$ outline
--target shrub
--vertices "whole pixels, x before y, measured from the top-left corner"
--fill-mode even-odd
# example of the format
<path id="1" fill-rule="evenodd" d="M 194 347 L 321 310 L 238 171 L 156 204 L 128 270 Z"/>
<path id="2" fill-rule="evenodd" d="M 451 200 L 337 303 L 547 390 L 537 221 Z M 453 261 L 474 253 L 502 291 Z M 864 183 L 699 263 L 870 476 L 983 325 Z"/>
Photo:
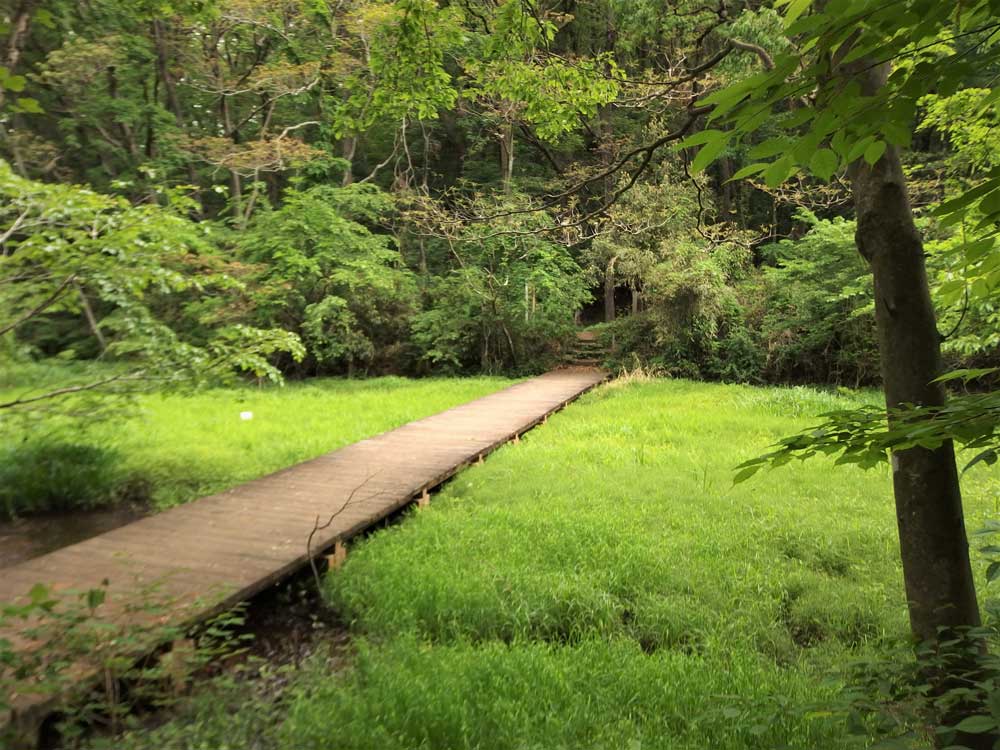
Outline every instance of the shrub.
<path id="1" fill-rule="evenodd" d="M 559 345 L 571 339 L 575 330 L 573 314 L 588 297 L 581 268 L 566 248 L 537 235 L 505 235 L 476 228 L 451 246 L 457 265 L 436 279 L 428 288 L 430 301 L 425 311 L 415 316 L 413 323 L 413 340 L 424 362 L 433 368 L 450 372 L 536 372 L 552 364 L 557 357 Z"/>
<path id="2" fill-rule="evenodd" d="M 799 381 L 857 385 L 874 383 L 879 372 L 874 323 L 873 294 L 870 271 L 854 246 L 854 223 L 842 219 L 820 220 L 804 209 L 796 217 L 811 227 L 800 240 L 785 240 L 764 249 L 764 256 L 774 265 L 763 269 L 763 277 L 756 282 L 763 285 L 765 307 L 759 316 L 763 346 L 767 354 L 766 376 L 769 380 L 778 382 Z"/>
<path id="3" fill-rule="evenodd" d="M 369 185 L 356 185 L 346 188 L 319 186 L 300 191 L 290 189 L 281 208 L 263 211 L 249 230 L 238 238 L 238 256 L 256 265 L 251 272 L 255 284 L 247 297 L 221 311 L 221 315 L 243 315 L 257 324 L 281 326 L 300 335 L 307 350 L 306 371 L 312 374 L 348 372 L 377 369 L 398 370 L 394 362 L 387 363 L 385 354 L 406 339 L 408 320 L 417 302 L 413 275 L 406 269 L 394 238 L 378 229 L 394 209 L 392 198 Z"/>

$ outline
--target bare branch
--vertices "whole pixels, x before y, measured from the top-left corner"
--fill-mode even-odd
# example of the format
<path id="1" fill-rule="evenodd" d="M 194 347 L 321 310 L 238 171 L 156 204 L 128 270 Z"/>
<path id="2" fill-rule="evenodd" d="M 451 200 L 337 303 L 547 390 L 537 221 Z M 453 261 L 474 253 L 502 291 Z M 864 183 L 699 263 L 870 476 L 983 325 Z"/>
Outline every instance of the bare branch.
<path id="1" fill-rule="evenodd" d="M 0 410 L 51 399 L 68 394 L 90 391 L 111 383 L 138 380 L 143 374 L 143 370 L 133 373 L 117 375 L 87 384 L 60 388 L 41 395 L 29 398 L 19 398 L 8 402 L 0 403 Z"/>
<path id="2" fill-rule="evenodd" d="M 770 71 L 774 70 L 775 65 L 772 56 L 762 47 L 752 43 L 730 38 L 729 45 L 734 48 L 752 53 L 758 56 L 766 70 Z"/>
<path id="3" fill-rule="evenodd" d="M 29 214 L 30 210 L 26 208 L 15 220 L 11 226 L 0 237 L 0 246 L 3 246 L 11 236 L 21 228 L 24 224 L 26 219 Z"/>
<path id="4" fill-rule="evenodd" d="M 0 337 L 29 320 L 56 302 L 69 285 L 73 283 L 76 278 L 76 274 L 72 274 L 66 278 L 52 294 L 37 306 L 23 315 L 12 323 L 0 329 Z"/>
<path id="5" fill-rule="evenodd" d="M 330 527 L 336 518 L 344 512 L 353 502 L 356 494 L 367 485 L 369 481 L 376 476 L 378 472 L 373 472 L 367 476 L 361 484 L 353 488 L 345 502 L 329 516 L 325 523 L 320 524 L 320 516 L 317 515 L 314 525 L 307 539 L 306 550 L 318 592 L 321 592 L 321 580 L 319 571 L 316 561 L 316 556 L 313 552 L 312 547 L 313 541 L 316 534 Z"/>

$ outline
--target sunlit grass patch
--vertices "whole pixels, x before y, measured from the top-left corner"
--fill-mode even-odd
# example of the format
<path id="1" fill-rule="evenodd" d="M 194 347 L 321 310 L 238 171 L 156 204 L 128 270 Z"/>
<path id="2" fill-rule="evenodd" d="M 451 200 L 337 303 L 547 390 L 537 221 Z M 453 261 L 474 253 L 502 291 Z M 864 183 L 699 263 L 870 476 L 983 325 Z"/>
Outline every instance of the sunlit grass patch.
<path id="1" fill-rule="evenodd" d="M 406 636 L 382 648 L 363 644 L 351 670 L 341 679 L 311 680 L 308 687 L 294 692 L 280 736 L 280 747 L 301 749 L 390 750 L 481 748 L 493 750 L 519 750 L 523 748 L 579 750 L 622 748 L 677 750 L 776 748 L 789 736 L 797 736 L 808 747 L 831 747 L 830 727 L 787 712 L 782 704 L 817 697 L 815 675 L 762 670 L 752 655 L 740 652 L 723 659 L 666 651 L 650 656 L 629 640 L 588 640 L 570 648 L 545 643 L 428 645 Z M 739 704 L 727 697 L 741 695 Z"/>
<path id="2" fill-rule="evenodd" d="M 814 423 L 816 414 L 878 398 L 872 395 L 635 379 L 628 386 L 597 389 L 529 434 L 455 477 L 431 503 L 402 522 L 353 545 L 344 566 L 325 580 L 329 600 L 351 624 L 357 649 L 349 668 L 335 674 L 317 657 L 292 676 L 266 729 L 252 719 L 262 710 L 252 701 L 235 710 L 232 737 L 209 698 L 155 735 L 134 735 L 124 747 L 150 747 L 166 737 L 184 738 L 179 747 L 209 746 L 220 738 L 274 750 L 532 749 L 727 750 L 857 747 L 841 723 L 825 711 L 838 691 L 837 674 L 850 661 L 894 654 L 908 633 L 888 470 L 836 466 L 828 459 L 794 463 L 734 487 L 732 468 L 781 437 Z M 977 469 L 964 477 L 970 527 L 994 514 L 995 471 Z"/>
<path id="3" fill-rule="evenodd" d="M 17 450 L 31 450 L 42 436 L 50 444 L 97 446 L 119 458 L 114 470 L 119 483 L 148 488 L 153 505 L 161 508 L 189 501 L 288 466 L 498 390 L 513 382 L 502 378 L 422 379 L 386 377 L 365 380 L 321 379 L 278 387 L 246 386 L 214 389 L 194 394 L 146 395 L 139 397 L 136 410 L 127 417 L 106 418 L 42 435 L 36 424 L 27 435 L 12 427 L 0 431 L 9 448 L 2 458 L 10 464 L 19 460 Z M 83 503 L 65 503 L 70 506 L 107 504 L 120 496 L 115 487 L 102 487 L 102 491 Z M 29 511 L 34 506 L 18 499 L 25 494 L 9 484 L 4 490 L 15 510 Z M 56 499 L 48 507 L 60 507 Z"/>
<path id="4" fill-rule="evenodd" d="M 821 459 L 792 465 L 734 486 L 732 468 L 783 436 L 812 424 L 818 414 L 878 399 L 875 394 L 712 385 L 678 381 L 638 382 L 597 391 L 485 463 L 458 476 L 426 511 L 360 545 L 327 584 L 331 600 L 375 646 L 364 652 L 362 674 L 303 699 L 288 720 L 293 737 L 298 725 L 317 726 L 354 722 L 397 704 L 409 719 L 392 720 L 386 734 L 373 728 L 348 747 L 623 747 L 634 738 L 645 747 L 835 747 L 837 729 L 803 721 L 807 705 L 825 694 L 809 687 L 838 664 L 886 649 L 908 635 L 889 474 L 883 467 L 867 472 Z M 757 734 L 722 718 L 718 707 L 749 704 L 757 720 L 781 704 L 797 706 L 798 721 L 775 720 Z M 971 518 L 989 505 L 985 493 L 991 474 L 970 475 L 967 485 Z M 545 720 L 554 711 L 583 719 L 573 730 L 554 731 Z M 467 694 L 481 692 L 484 706 L 495 700 L 510 710 L 469 709 Z M 413 685 L 426 680 L 435 687 L 418 701 Z M 655 687 L 630 692 L 636 673 Z M 520 670 L 531 672 L 519 688 L 507 678 Z M 469 716 L 488 714 L 491 731 Z M 545 704 L 564 689 L 567 703 Z M 685 717 L 677 727 L 665 719 L 671 715 Z"/>

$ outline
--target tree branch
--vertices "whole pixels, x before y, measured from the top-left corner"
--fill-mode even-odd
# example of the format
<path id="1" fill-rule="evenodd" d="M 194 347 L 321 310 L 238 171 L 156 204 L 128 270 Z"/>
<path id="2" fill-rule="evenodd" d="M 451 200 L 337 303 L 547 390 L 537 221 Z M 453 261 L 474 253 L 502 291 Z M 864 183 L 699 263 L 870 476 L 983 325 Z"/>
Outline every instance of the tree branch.
<path id="1" fill-rule="evenodd" d="M 76 274 L 72 274 L 66 278 L 52 294 L 37 306 L 13 322 L 0 329 L 0 336 L 4 335 L 30 319 L 44 310 L 58 300 L 67 287 L 74 282 L 76 278 Z"/>
<path id="2" fill-rule="evenodd" d="M 0 410 L 6 409 L 50 399 L 65 395 L 93 390 L 113 382 L 139 379 L 144 371 L 139 371 L 134 373 L 118 375 L 83 385 L 60 388 L 41 395 L 28 398 L 20 398 L 0 404 Z"/>

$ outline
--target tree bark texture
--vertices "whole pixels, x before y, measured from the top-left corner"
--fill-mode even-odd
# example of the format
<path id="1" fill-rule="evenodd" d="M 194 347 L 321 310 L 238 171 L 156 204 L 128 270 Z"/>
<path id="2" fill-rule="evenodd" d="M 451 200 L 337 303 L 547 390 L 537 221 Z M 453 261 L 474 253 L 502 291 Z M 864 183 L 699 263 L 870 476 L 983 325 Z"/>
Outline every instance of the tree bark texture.
<path id="1" fill-rule="evenodd" d="M 892 145 L 872 167 L 860 158 L 849 168 L 857 216 L 856 243 L 859 251 L 869 263 L 873 274 L 876 325 L 886 406 L 890 410 L 902 405 L 941 406 L 946 400 L 943 386 L 933 381 L 942 373 L 940 341 L 926 273 L 923 243 L 914 222 L 899 154 Z M 892 473 L 900 548 L 911 629 L 916 639 L 937 644 L 981 623 L 970 560 L 954 447 L 950 441 L 935 449 L 914 448 L 893 452 Z M 938 650 L 953 657 L 947 666 L 929 661 L 926 672 L 936 694 L 967 686 L 957 672 L 979 673 L 973 642 L 963 637 L 957 646 L 939 645 Z M 858 75 L 864 96 L 873 96 L 885 84 L 891 67 L 861 60 Z M 938 744 L 951 742 L 975 750 L 990 750 L 998 738 L 996 733 L 970 734 L 959 732 L 952 740 L 939 735 Z M 937 721 L 949 727 L 981 708 L 961 699 Z"/>
<path id="2" fill-rule="evenodd" d="M 943 386 L 932 381 L 942 373 L 940 342 L 926 274 L 923 245 L 913 219 L 898 151 L 892 145 L 873 167 L 859 159 L 850 169 L 858 220 L 856 238 L 858 249 L 871 265 L 875 290 L 875 314 L 886 404 L 889 409 L 905 404 L 938 406 L 945 402 Z M 950 442 L 934 450 L 915 448 L 894 453 L 892 460 L 894 488 L 905 584 L 913 633 L 920 640 L 936 640 L 938 629 L 980 625 L 980 619 L 970 563 L 954 449 Z M 878 66 L 862 74 L 862 85 L 869 96 L 885 82 L 889 66 Z"/>

